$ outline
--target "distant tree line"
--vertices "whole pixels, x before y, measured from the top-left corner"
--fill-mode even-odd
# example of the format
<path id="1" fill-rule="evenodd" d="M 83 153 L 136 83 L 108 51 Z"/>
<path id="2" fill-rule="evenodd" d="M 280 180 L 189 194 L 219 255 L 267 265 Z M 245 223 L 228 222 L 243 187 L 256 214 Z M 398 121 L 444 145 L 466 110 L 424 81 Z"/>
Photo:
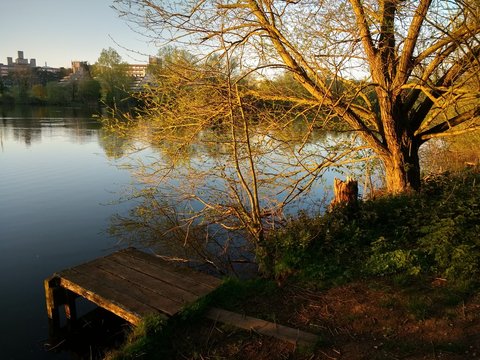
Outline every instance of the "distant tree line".
<path id="1" fill-rule="evenodd" d="M 96 63 L 90 66 L 79 76 L 72 75 L 72 69 L 61 68 L 59 72 L 51 72 L 45 71 L 41 68 L 17 68 L 13 70 L 5 77 L 0 77 L 0 104 L 34 104 L 57 105 L 88 105 L 127 106 L 131 103 L 130 90 L 134 78 L 128 74 L 128 64 L 122 60 L 119 54 L 114 49 L 110 48 L 102 51 Z"/>
<path id="2" fill-rule="evenodd" d="M 13 70 L 5 77 L 0 77 L 0 104 L 15 104 L 66 105 L 88 105 L 92 106 L 105 105 L 109 107 L 129 108 L 133 105 L 141 105 L 146 98 L 139 93 L 131 94 L 135 78 L 129 74 L 128 65 L 112 47 L 102 50 L 96 62 L 88 67 L 81 76 L 72 75 L 72 69 L 61 68 L 59 72 L 49 72 L 39 68 L 33 68 L 27 67 Z M 296 83 L 291 74 L 281 73 L 276 76 L 261 81 L 257 78 L 247 77 L 242 81 L 242 87 L 250 92 L 253 107 L 266 108 L 274 112 L 286 113 L 294 106 L 299 113 L 307 114 L 311 113 L 304 107 L 292 103 L 291 99 L 306 95 L 304 89 Z M 163 90 L 170 91 L 172 78 L 186 76 L 185 72 L 190 72 L 184 82 L 189 82 L 188 77 L 203 72 L 205 68 L 222 66 L 220 59 L 210 58 L 205 64 L 186 50 L 167 46 L 159 51 L 156 57 L 157 61 L 150 64 L 147 69 L 149 79 L 148 86 L 155 86 L 160 94 Z M 208 81 L 225 81 L 225 78 L 215 76 L 222 72 L 220 68 L 208 70 L 212 75 Z M 192 87 L 190 83 L 187 87 L 190 97 L 195 98 L 194 90 L 198 85 Z"/>
<path id="3" fill-rule="evenodd" d="M 7 104 L 37 104 L 41 105 L 45 104 L 54 105 L 91 104 L 97 104 L 100 98 L 100 83 L 89 76 L 76 80 L 61 82 L 59 81 L 72 73 L 71 69 L 61 68 L 59 72 L 55 73 L 44 71 L 39 68 L 26 68 L 12 70 L 7 76 L 0 78 L 0 103 Z"/>

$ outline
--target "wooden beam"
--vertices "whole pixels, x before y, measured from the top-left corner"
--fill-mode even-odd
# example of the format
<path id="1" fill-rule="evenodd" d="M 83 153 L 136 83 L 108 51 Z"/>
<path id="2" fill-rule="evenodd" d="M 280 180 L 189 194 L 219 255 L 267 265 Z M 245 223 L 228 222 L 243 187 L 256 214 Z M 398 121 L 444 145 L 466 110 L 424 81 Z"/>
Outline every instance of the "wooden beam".
<path id="1" fill-rule="evenodd" d="M 206 317 L 212 320 L 217 321 L 243 329 L 257 332 L 263 335 L 270 336 L 290 343 L 296 345 L 305 346 L 309 347 L 314 346 L 318 339 L 316 335 L 296 329 L 274 323 L 248 316 L 247 316 L 217 308 L 212 308 L 207 312 Z"/>
<path id="2" fill-rule="evenodd" d="M 58 300 L 59 280 L 57 277 L 54 276 L 49 278 L 44 281 L 45 296 L 46 302 L 46 307 L 48 319 L 49 337 L 53 339 L 56 335 L 60 327 L 59 312 L 58 308 L 59 304 Z"/>
<path id="3" fill-rule="evenodd" d="M 136 301 L 129 296 L 126 288 L 124 292 L 117 291 L 109 287 L 107 283 L 97 279 L 93 279 L 84 274 L 78 273 L 72 270 L 68 271 L 63 271 L 60 280 L 61 287 L 70 290 L 79 295 L 122 318 L 135 325 L 139 324 L 143 316 L 157 312 L 155 309 Z"/>

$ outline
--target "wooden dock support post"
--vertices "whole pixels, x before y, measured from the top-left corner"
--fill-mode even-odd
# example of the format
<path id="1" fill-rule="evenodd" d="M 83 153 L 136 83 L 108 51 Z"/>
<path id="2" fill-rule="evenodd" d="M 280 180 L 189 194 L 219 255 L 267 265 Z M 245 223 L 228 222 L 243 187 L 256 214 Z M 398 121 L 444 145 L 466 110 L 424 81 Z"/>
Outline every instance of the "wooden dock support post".
<path id="1" fill-rule="evenodd" d="M 75 300 L 79 296 L 67 289 L 65 289 L 65 303 L 64 305 L 66 318 L 67 322 L 67 326 L 72 327 L 74 324 L 77 318 L 76 304 Z"/>
<path id="2" fill-rule="evenodd" d="M 46 298 L 46 305 L 47 313 L 49 324 L 49 336 L 53 338 L 57 334 L 60 327 L 59 312 L 58 306 L 59 306 L 58 296 L 59 284 L 59 279 L 56 277 L 51 277 L 44 281 L 45 294 Z"/>

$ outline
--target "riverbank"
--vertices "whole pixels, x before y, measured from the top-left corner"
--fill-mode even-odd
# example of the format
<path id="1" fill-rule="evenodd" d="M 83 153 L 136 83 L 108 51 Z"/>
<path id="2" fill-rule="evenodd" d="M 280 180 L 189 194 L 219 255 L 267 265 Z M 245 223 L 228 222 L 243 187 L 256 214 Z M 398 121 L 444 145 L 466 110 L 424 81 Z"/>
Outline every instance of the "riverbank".
<path id="1" fill-rule="evenodd" d="M 480 232 L 480 175 L 477 169 L 452 175 L 443 175 L 431 179 L 425 184 L 421 193 L 377 199 L 363 203 L 354 211 L 344 209 L 318 218 L 295 220 L 287 231 L 277 234 L 274 278 L 245 281 L 229 280 L 214 294 L 165 324 L 152 319 L 134 332 L 121 352 L 110 355 L 112 359 L 157 358 L 190 359 L 285 359 L 478 359 L 480 355 L 480 290 L 479 283 L 480 247 L 478 236 Z M 319 341 L 313 349 L 297 348 L 277 340 L 203 319 L 202 312 L 211 305 L 310 332 L 319 336 Z"/>
<path id="2" fill-rule="evenodd" d="M 138 334 L 132 343 L 124 349 L 124 353 L 110 357 L 116 359 L 278 359 L 477 359 L 480 353 L 480 296 L 478 292 L 468 294 L 451 290 L 445 285 L 433 281 L 400 286 L 387 280 L 379 279 L 367 281 L 358 281 L 324 290 L 306 288 L 299 284 L 289 284 L 281 288 L 273 287 L 258 294 L 250 294 L 249 299 L 241 302 L 232 310 L 317 334 L 320 340 L 313 349 L 299 348 L 279 340 L 200 318 L 195 321 L 179 321 L 160 330 L 161 326 L 154 324 L 143 334 L 148 334 L 148 339 Z"/>

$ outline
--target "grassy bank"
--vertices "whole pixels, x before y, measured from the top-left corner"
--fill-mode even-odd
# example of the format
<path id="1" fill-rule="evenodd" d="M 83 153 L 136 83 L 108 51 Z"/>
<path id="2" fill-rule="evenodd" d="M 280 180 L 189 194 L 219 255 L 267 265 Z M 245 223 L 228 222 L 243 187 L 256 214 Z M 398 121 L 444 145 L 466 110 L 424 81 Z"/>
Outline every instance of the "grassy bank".
<path id="1" fill-rule="evenodd" d="M 427 179 L 421 192 L 392 197 L 381 197 L 361 203 L 356 209 L 338 209 L 323 216 L 313 218 L 305 216 L 291 220 L 287 228 L 270 239 L 274 255 L 275 273 L 272 278 L 245 281 L 227 280 L 221 288 L 167 323 L 153 317 L 133 332 L 122 350 L 109 356 L 113 359 L 231 359 L 399 359 L 475 359 L 480 357 L 480 175 L 478 171 L 470 170 Z M 314 349 L 299 349 L 280 341 L 205 320 L 201 316 L 204 309 L 211 305 L 257 317 L 317 334 L 320 339 Z"/>
<path id="2" fill-rule="evenodd" d="M 453 174 L 440 175 L 426 179 L 421 192 L 394 196 L 384 196 L 361 203 L 356 209 L 345 208 L 314 218 L 303 216 L 293 220 L 285 230 L 276 234 L 271 243 L 275 248 L 276 258 L 275 263 L 276 277 L 281 279 L 293 274 L 305 281 L 328 285 L 375 276 L 400 278 L 419 277 L 442 277 L 454 286 L 475 286 L 480 274 L 480 245 L 479 241 L 480 225 L 480 177 L 477 170 L 469 170 Z"/>

